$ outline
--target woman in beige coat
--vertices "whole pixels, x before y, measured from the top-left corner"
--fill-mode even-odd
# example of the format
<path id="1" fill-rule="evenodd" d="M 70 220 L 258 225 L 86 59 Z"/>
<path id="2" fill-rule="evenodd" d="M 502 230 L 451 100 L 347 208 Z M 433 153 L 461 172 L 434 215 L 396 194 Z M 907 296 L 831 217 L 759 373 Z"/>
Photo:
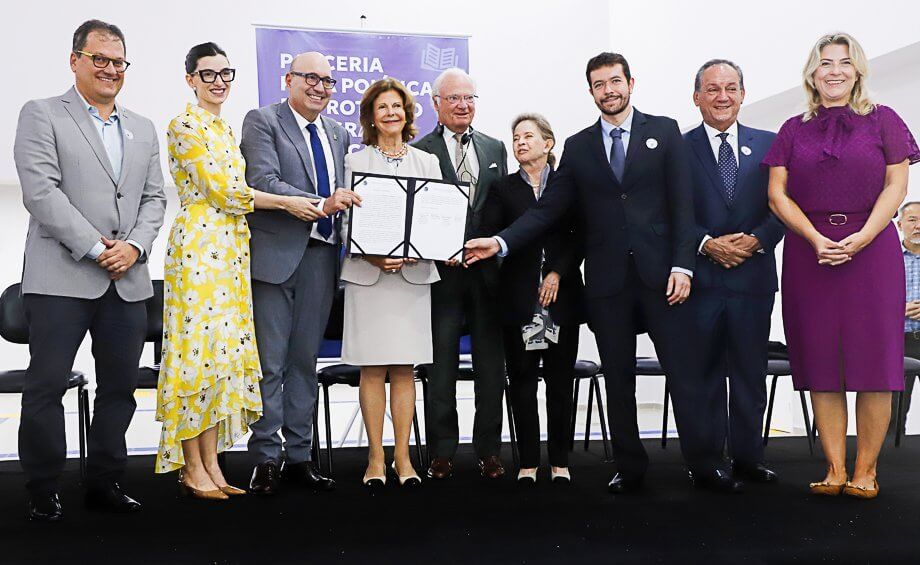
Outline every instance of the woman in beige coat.
<path id="1" fill-rule="evenodd" d="M 386 469 L 382 438 L 386 404 L 385 378 L 389 375 L 391 395 L 390 403 L 395 439 L 393 469 L 401 486 L 419 486 L 421 481 L 413 467 L 409 454 L 409 438 L 415 407 L 414 365 L 432 362 L 431 311 L 430 285 L 440 279 L 432 261 L 367 256 L 349 256 L 344 261 L 341 277 L 345 283 L 345 308 L 342 362 L 361 367 L 359 398 L 369 443 L 368 467 L 363 482 L 370 488 L 382 487 L 386 481 Z M 417 132 L 413 124 L 415 102 L 406 88 L 396 80 L 389 78 L 374 83 L 366 92 L 359 107 L 365 148 L 346 157 L 346 186 L 350 186 L 352 174 L 371 173 L 441 179 L 438 158 L 406 144 Z"/>

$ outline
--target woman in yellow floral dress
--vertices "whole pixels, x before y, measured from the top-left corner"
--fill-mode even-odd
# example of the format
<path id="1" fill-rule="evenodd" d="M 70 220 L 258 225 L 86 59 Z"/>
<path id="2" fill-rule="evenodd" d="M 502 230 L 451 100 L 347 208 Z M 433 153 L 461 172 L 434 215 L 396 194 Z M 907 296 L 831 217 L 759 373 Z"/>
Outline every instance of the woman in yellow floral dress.
<path id="1" fill-rule="evenodd" d="M 186 59 L 186 80 L 197 96 L 197 105 L 191 104 L 168 125 L 169 167 L 182 204 L 171 231 L 165 260 L 163 357 L 158 386 L 157 420 L 163 423 L 155 471 L 162 474 L 180 468 L 180 490 L 199 498 L 222 499 L 246 492 L 227 484 L 217 463 L 217 454 L 230 448 L 262 414 L 259 382 L 261 374 L 252 318 L 249 245 L 250 232 L 244 215 L 256 208 L 281 209 L 307 222 L 323 215 L 308 198 L 281 196 L 256 191 L 245 184 L 245 165 L 230 126 L 220 117 L 221 106 L 227 98 L 235 74 L 223 50 L 211 42 L 193 47 Z"/>

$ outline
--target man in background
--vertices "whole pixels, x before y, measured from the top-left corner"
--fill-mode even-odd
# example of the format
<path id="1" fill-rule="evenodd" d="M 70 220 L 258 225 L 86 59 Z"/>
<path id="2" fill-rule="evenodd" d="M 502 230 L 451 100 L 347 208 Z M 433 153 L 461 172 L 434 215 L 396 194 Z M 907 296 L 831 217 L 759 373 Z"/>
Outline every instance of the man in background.
<path id="1" fill-rule="evenodd" d="M 905 338 L 905 356 L 920 360 L 920 202 L 912 201 L 901 206 L 897 227 L 901 230 L 906 279 Z M 898 394 L 892 394 L 892 415 L 888 433 L 893 435 L 899 426 L 902 433 L 905 432 L 907 415 L 910 405 L 916 377 L 910 376 L 905 382 L 903 397 L 904 406 L 902 420 L 898 421 Z"/>

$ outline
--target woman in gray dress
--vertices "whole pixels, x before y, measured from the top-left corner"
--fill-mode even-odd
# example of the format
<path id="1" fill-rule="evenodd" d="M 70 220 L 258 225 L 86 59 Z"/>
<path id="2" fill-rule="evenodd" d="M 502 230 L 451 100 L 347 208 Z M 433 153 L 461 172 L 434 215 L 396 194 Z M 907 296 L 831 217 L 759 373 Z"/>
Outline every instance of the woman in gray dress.
<path id="1" fill-rule="evenodd" d="M 431 311 L 430 285 L 440 279 L 433 262 L 372 256 L 349 256 L 344 261 L 341 277 L 345 283 L 345 305 L 342 362 L 361 367 L 359 398 L 369 443 L 368 465 L 363 483 L 371 488 L 383 486 L 387 479 L 382 437 L 386 403 L 385 381 L 388 374 L 391 388 L 390 404 L 395 438 L 393 469 L 401 486 L 418 486 L 421 482 L 412 465 L 409 453 L 409 437 L 415 406 L 414 364 L 432 363 Z M 360 105 L 360 120 L 363 130 L 364 149 L 346 156 L 346 186 L 350 187 L 352 174 L 371 173 L 441 179 L 438 157 L 407 145 L 417 131 L 413 124 L 415 101 L 407 89 L 395 79 L 387 78 L 373 84 L 365 93 Z"/>

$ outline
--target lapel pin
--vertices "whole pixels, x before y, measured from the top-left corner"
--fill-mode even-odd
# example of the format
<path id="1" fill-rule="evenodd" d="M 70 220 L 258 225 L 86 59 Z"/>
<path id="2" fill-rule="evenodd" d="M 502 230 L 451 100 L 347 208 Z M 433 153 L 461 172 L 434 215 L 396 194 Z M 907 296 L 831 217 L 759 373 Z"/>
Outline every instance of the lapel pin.
<path id="1" fill-rule="evenodd" d="M 646 141 L 646 145 L 649 149 L 653 149 L 657 148 L 658 144 L 658 141 L 654 138 L 648 138 Z"/>
<path id="2" fill-rule="evenodd" d="M 740 151 L 746 156 L 750 156 L 752 152 L 752 150 L 747 146 L 741 146 Z"/>
<path id="3" fill-rule="evenodd" d="M 129 130 L 125 130 L 124 133 L 125 137 L 129 140 L 133 140 L 133 133 Z"/>

